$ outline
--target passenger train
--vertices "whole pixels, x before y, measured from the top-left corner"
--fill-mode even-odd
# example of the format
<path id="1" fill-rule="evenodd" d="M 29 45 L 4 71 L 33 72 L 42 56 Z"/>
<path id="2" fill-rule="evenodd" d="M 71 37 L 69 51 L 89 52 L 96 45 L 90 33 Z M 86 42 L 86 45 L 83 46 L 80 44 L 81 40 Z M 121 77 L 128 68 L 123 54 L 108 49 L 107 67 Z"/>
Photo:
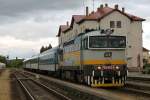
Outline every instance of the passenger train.
<path id="1" fill-rule="evenodd" d="M 86 30 L 85 32 L 80 34 L 73 39 L 64 43 L 64 44 L 44 52 L 24 61 L 24 68 L 29 70 L 45 72 L 49 72 L 50 74 L 60 78 L 63 79 L 71 80 L 77 82 L 86 84 L 92 87 L 109 87 L 124 86 L 126 80 L 127 72 L 127 65 L 125 53 L 126 43 L 126 37 L 124 36 L 120 36 L 112 34 L 106 34 L 109 33 L 113 33 L 112 30 Z"/>

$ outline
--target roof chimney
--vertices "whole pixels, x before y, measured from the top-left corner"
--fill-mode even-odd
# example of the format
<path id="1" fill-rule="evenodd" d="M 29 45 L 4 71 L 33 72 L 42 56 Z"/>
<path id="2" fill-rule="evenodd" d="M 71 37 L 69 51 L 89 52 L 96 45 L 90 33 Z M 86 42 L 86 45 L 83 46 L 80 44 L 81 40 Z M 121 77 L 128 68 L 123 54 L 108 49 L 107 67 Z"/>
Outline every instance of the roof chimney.
<path id="1" fill-rule="evenodd" d="M 86 16 L 90 15 L 89 14 L 89 9 L 87 5 L 86 7 Z"/>
<path id="2" fill-rule="evenodd" d="M 103 8 L 103 4 L 101 4 L 100 6 L 101 10 Z"/>
<path id="3" fill-rule="evenodd" d="M 94 11 L 92 11 L 91 14 L 94 14 Z"/>
<path id="4" fill-rule="evenodd" d="M 125 12 L 125 8 L 123 6 L 122 10 L 123 14 Z"/>
<path id="5" fill-rule="evenodd" d="M 68 21 L 66 22 L 67 26 L 69 26 L 69 22 Z"/>
<path id="6" fill-rule="evenodd" d="M 118 4 L 116 4 L 115 7 L 115 9 L 118 9 Z"/>
<path id="7" fill-rule="evenodd" d="M 100 8 L 98 6 L 97 11 L 100 11 Z"/>
<path id="8" fill-rule="evenodd" d="M 106 2 L 105 7 L 108 7 L 108 4 Z"/>

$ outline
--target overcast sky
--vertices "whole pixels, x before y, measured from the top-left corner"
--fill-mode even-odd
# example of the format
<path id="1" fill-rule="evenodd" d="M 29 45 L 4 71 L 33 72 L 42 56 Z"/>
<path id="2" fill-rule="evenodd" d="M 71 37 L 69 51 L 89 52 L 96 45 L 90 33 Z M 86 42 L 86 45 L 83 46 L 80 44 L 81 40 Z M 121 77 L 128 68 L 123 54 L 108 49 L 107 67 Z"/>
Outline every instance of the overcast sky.
<path id="1" fill-rule="evenodd" d="M 38 53 L 42 45 L 46 46 L 50 43 L 51 43 L 53 47 L 57 45 L 58 41 L 56 37 L 58 30 L 60 24 L 66 24 L 66 21 L 70 21 L 73 14 L 84 14 L 85 12 L 85 6 L 89 6 L 91 11 L 93 8 L 93 0 L 4 0 L 0 0 L 0 54 L 3 55 L 9 55 L 11 59 L 12 58 L 16 57 L 16 56 L 20 58 L 25 58 L 29 57 Z M 94 5 L 94 9 L 95 9 L 101 4 L 109 3 L 107 4 L 113 8 L 115 3 L 119 4 L 120 9 L 124 6 L 127 12 L 141 17 L 146 19 L 146 20 L 143 24 L 143 31 L 144 29 L 143 38 L 143 43 L 144 47 L 150 49 L 150 32 L 149 28 L 150 24 L 150 0 L 94 0 L 95 1 Z"/>

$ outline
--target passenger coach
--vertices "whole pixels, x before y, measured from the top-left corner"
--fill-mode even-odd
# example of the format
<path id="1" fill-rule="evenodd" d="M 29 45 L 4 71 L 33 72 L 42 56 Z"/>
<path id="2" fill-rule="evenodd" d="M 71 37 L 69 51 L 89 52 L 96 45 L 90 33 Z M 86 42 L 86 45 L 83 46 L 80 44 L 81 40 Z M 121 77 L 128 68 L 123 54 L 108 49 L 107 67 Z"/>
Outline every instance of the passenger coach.
<path id="1" fill-rule="evenodd" d="M 24 60 L 24 68 L 28 70 L 31 70 L 37 72 L 41 72 L 52 73 L 57 71 L 58 69 L 58 52 L 57 54 L 58 49 L 57 47 L 52 49 L 51 49 L 44 52 L 40 54 L 34 56 L 26 60 Z"/>

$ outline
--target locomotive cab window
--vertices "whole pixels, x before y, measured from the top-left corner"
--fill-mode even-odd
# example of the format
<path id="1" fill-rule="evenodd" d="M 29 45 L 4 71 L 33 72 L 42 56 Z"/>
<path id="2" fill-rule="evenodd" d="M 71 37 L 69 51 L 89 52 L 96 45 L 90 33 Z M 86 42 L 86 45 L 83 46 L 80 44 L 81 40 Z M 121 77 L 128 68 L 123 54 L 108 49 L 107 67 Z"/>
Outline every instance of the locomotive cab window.
<path id="1" fill-rule="evenodd" d="M 89 47 L 92 48 L 107 48 L 107 40 L 105 36 L 90 36 L 89 39 Z"/>
<path id="2" fill-rule="evenodd" d="M 111 38 L 110 36 L 109 43 L 109 47 L 112 48 L 125 48 L 126 46 L 126 38 L 123 36 L 112 36 Z"/>
<path id="3" fill-rule="evenodd" d="M 90 36 L 89 39 L 89 48 L 125 48 L 126 46 L 126 37 L 124 36 L 108 36 L 110 37 L 106 36 Z"/>

